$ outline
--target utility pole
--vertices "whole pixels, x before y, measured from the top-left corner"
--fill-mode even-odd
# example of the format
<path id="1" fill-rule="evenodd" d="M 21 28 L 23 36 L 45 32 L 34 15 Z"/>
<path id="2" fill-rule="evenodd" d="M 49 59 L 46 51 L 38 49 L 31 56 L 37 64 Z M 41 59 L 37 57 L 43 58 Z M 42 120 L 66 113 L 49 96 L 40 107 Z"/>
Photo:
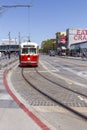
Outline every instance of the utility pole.
<path id="1" fill-rule="evenodd" d="M 21 42 L 20 39 L 20 33 L 19 31 L 18 37 L 19 41 L 19 46 Z"/>
<path id="2" fill-rule="evenodd" d="M 10 47 L 10 42 L 11 38 L 10 35 L 10 31 L 8 35 L 9 39 L 9 45 Z M 9 47 L 9 49 L 10 49 L 10 48 Z"/>
<path id="3" fill-rule="evenodd" d="M 8 53 L 8 57 L 10 60 L 10 42 L 11 42 L 10 31 L 8 35 L 9 37 L 9 43 L 8 47 L 9 45 Z"/>
<path id="4" fill-rule="evenodd" d="M 19 43 L 20 44 L 21 43 L 20 38 L 20 31 L 18 35 Z"/>

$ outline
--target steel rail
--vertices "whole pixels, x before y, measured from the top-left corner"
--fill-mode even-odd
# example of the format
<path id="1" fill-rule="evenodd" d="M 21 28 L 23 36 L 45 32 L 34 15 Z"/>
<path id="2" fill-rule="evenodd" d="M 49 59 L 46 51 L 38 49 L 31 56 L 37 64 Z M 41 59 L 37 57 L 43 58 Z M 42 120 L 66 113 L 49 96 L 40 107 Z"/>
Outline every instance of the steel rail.
<path id="1" fill-rule="evenodd" d="M 29 85 L 39 92 L 43 95 L 47 97 L 49 99 L 61 106 L 71 112 L 75 114 L 81 118 L 85 119 L 86 120 L 87 120 L 87 116 L 80 112 L 72 108 L 67 105 L 66 105 L 63 103 L 59 101 L 57 101 L 59 100 L 55 98 L 44 92 L 38 88 L 32 83 L 28 80 L 24 74 L 24 68 L 22 68 L 21 72 L 24 79 Z"/>

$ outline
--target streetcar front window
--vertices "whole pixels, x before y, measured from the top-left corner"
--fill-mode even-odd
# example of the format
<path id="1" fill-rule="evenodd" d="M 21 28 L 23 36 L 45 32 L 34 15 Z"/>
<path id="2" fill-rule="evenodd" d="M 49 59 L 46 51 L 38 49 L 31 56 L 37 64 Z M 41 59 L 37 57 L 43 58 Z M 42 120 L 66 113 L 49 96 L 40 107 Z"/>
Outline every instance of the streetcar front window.
<path id="1" fill-rule="evenodd" d="M 22 48 L 22 54 L 36 54 L 36 48 Z"/>
<path id="2" fill-rule="evenodd" d="M 28 48 L 23 48 L 22 50 L 22 54 L 27 54 L 28 52 Z"/>
<path id="3" fill-rule="evenodd" d="M 28 51 L 29 53 L 36 54 L 36 48 L 29 48 Z"/>

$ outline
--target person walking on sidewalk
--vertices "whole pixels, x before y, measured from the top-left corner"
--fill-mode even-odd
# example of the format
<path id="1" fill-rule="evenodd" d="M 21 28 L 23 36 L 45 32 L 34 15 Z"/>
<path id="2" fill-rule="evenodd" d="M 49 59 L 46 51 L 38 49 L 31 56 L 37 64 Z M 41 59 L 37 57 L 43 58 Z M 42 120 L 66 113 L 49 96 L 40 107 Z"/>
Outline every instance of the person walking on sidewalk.
<path id="1" fill-rule="evenodd" d="M 86 55 L 86 54 L 87 53 L 83 52 L 82 51 L 81 56 L 82 59 L 87 58 Z"/>

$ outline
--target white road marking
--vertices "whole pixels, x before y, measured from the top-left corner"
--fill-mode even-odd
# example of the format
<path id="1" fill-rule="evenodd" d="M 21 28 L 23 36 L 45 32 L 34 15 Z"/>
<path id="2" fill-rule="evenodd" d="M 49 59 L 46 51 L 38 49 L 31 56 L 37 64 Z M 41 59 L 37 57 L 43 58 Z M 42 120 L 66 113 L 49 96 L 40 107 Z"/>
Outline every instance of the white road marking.
<path id="1" fill-rule="evenodd" d="M 1 92 L 0 96 L 0 100 L 13 100 L 11 96 L 8 94 L 2 94 Z"/>
<path id="2" fill-rule="evenodd" d="M 82 101 L 83 101 L 83 98 L 80 96 L 77 97 Z"/>
<path id="3" fill-rule="evenodd" d="M 87 85 L 85 84 L 80 83 L 76 81 L 74 81 L 65 77 L 62 76 L 55 73 L 54 73 L 45 66 L 44 63 L 40 62 L 41 65 L 42 63 L 42 65 L 48 72 L 57 77 L 67 82 L 67 83 L 74 84 L 87 88 Z M 56 71 L 60 71 L 59 70 L 54 67 Z M 66 69 L 69 70 L 70 70 L 70 69 Z M 64 69 L 65 69 L 65 68 L 64 67 Z M 72 71 L 73 70 L 71 70 L 71 71 Z"/>
<path id="4" fill-rule="evenodd" d="M 85 98 L 80 97 L 82 96 L 78 96 L 78 97 L 80 100 L 85 102 L 86 103 L 87 103 L 87 99 Z"/>
<path id="5" fill-rule="evenodd" d="M 86 77 L 87 80 L 87 71 L 80 71 L 82 72 L 78 72 L 77 74 L 82 77 Z"/>
<path id="6" fill-rule="evenodd" d="M 59 69 L 56 68 L 50 64 L 44 61 L 44 62 L 50 66 L 51 68 L 51 70 L 49 70 L 40 60 L 40 64 L 42 64 L 42 65 L 48 72 L 51 71 L 59 72 Z"/>

